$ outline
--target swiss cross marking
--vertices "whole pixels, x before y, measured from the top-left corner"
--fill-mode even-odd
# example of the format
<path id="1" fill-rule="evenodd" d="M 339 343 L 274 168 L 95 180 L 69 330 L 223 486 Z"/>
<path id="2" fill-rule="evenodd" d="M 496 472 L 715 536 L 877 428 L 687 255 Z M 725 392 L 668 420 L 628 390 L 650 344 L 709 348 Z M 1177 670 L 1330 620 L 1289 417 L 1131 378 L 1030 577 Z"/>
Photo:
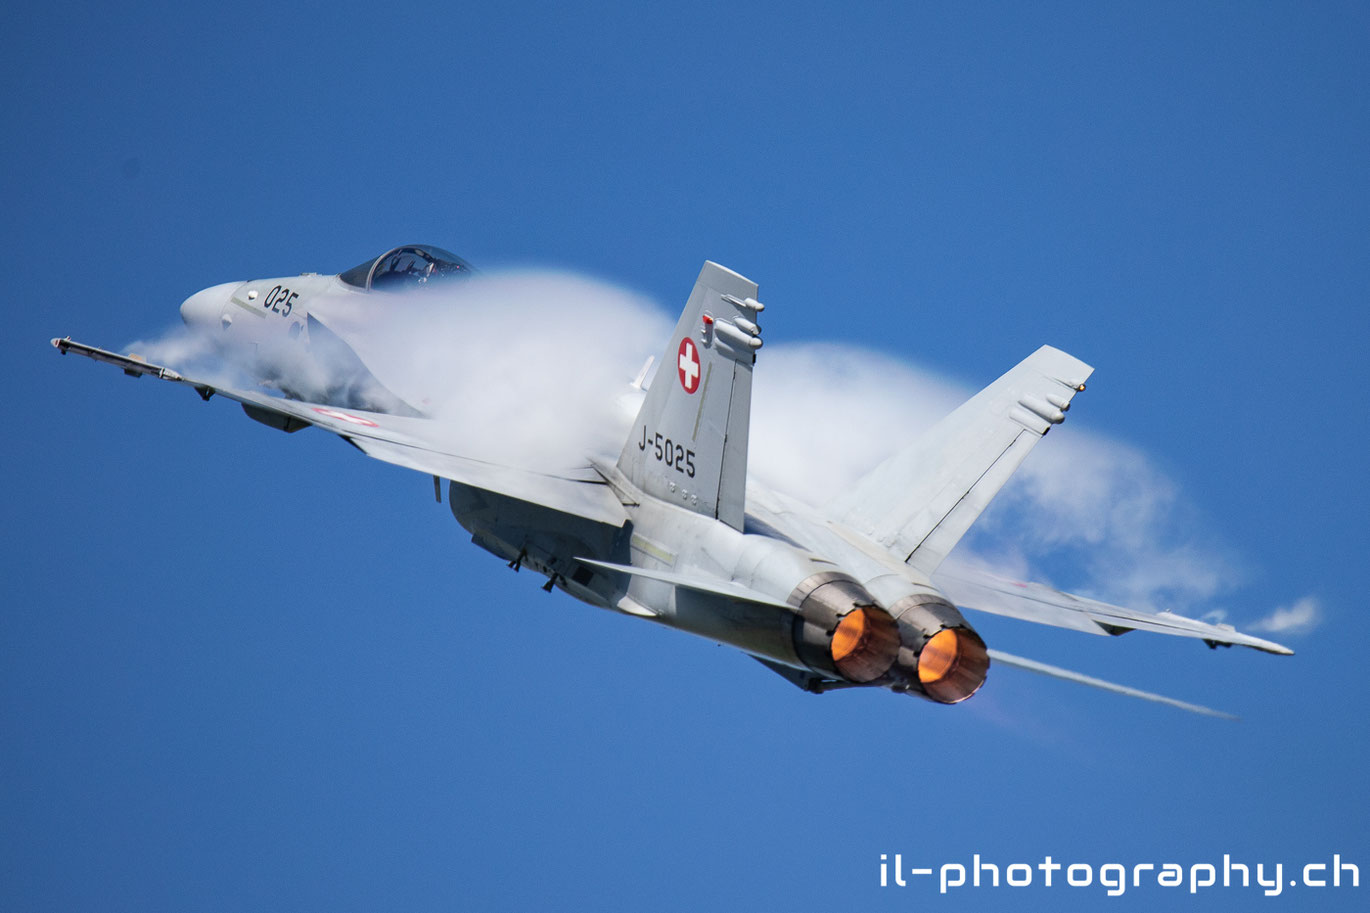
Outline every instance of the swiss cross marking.
<path id="1" fill-rule="evenodd" d="M 678 356 L 678 375 L 681 384 L 686 393 L 692 394 L 698 389 L 700 378 L 700 364 L 697 349 L 691 338 L 687 336 L 681 340 Z"/>

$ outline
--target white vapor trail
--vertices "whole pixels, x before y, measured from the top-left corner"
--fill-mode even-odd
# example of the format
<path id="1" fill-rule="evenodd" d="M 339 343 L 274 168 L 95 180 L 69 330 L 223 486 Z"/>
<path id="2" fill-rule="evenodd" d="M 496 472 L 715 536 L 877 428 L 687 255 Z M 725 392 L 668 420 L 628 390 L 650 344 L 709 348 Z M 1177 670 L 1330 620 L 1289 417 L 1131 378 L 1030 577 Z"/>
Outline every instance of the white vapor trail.
<path id="1" fill-rule="evenodd" d="M 1322 608 L 1319 600 L 1311 596 L 1305 596 L 1291 605 L 1277 608 L 1265 617 L 1249 625 L 1253 630 L 1292 634 L 1305 633 L 1318 625 L 1322 618 Z"/>
<path id="2" fill-rule="evenodd" d="M 362 360 L 385 389 L 443 422 L 455 453 L 549 470 L 592 454 L 613 460 L 625 439 L 641 395 L 627 386 L 648 356 L 660 357 L 673 320 L 648 300 L 613 285 L 564 272 L 493 273 L 414 294 L 358 296 L 351 308 L 318 315 Z M 1039 444 L 957 551 L 956 558 L 986 563 L 1005 576 L 1044 579 L 1043 568 L 1065 566 L 1076 570 L 1062 586 L 1125 605 L 1201 613 L 1242 582 L 1239 560 L 1213 536 L 1174 482 L 1137 448 L 1087 431 L 1088 400 L 1083 398 L 1062 429 Z M 767 345 L 757 359 L 748 468 L 757 482 L 815 506 L 823 504 L 889 455 L 916 438 L 974 392 L 923 367 L 858 347 L 812 343 Z M 224 375 L 223 354 L 191 334 L 177 332 L 141 345 L 145 357 L 182 369 L 194 366 L 207 381 Z M 1307 597 L 1259 621 L 1259 631 L 1300 631 L 1313 627 L 1322 613 L 1316 601 Z M 325 390 L 353 366 L 324 362 L 295 386 Z M 281 371 L 298 359 L 298 348 L 281 359 Z M 248 372 L 260 375 L 262 352 Z"/>

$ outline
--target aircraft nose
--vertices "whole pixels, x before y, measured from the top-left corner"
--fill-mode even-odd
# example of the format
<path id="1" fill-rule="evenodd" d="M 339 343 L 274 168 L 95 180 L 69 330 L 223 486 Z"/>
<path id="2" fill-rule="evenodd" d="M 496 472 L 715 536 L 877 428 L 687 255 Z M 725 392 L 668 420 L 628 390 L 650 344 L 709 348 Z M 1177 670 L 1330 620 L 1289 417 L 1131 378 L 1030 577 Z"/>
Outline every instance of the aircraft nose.
<path id="1" fill-rule="evenodd" d="M 233 289 L 241 283 L 226 283 L 201 290 L 185 300 L 180 307 L 180 312 L 183 322 L 188 326 L 198 329 L 218 328 L 223 310 Z"/>

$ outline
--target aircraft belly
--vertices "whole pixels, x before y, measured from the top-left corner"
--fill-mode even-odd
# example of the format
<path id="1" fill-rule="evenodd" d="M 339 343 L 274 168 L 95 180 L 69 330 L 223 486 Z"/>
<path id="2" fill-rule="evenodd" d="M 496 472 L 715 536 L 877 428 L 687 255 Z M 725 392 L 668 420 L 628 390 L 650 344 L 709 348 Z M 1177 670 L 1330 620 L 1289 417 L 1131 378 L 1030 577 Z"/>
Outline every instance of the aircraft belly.
<path id="1" fill-rule="evenodd" d="M 583 601 L 602 606 L 614 605 L 623 594 L 624 586 L 607 575 L 589 573 L 573 559 L 578 555 L 612 555 L 626 548 L 622 528 L 468 485 L 451 481 L 448 494 L 449 506 L 456 520 L 472 534 L 474 543 L 510 562 L 514 568 L 524 567 L 546 574 Z"/>

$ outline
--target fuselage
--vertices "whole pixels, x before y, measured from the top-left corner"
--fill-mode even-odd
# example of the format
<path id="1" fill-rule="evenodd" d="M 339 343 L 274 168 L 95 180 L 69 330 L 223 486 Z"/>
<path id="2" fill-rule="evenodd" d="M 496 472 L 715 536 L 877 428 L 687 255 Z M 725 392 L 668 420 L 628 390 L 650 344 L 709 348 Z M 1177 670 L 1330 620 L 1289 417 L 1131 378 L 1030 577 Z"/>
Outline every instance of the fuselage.
<path id="1" fill-rule="evenodd" d="M 563 515 L 531 504 L 453 483 L 448 494 L 453 514 L 478 544 L 511 563 L 547 575 L 548 583 L 589 604 L 637 616 L 746 651 L 812 691 L 848 685 L 881 686 L 951 704 L 969 697 L 983 683 L 989 662 L 983 643 L 945 596 L 910 569 L 862 549 L 800 506 L 753 486 L 742 531 L 696 512 L 626 489 L 624 479 L 603 466 L 610 483 L 618 488 L 630 521 L 620 528 Z"/>

